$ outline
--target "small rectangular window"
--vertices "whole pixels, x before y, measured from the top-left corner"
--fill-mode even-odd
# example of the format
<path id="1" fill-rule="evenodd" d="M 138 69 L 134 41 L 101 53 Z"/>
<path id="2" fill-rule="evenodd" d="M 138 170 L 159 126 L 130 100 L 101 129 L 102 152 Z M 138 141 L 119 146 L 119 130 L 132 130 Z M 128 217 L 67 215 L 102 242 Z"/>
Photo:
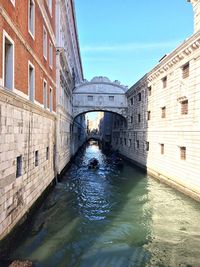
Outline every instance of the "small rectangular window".
<path id="1" fill-rule="evenodd" d="M 140 123 L 141 119 L 141 115 L 139 113 L 138 115 L 138 123 Z"/>
<path id="2" fill-rule="evenodd" d="M 128 146 L 131 147 L 132 141 L 133 140 L 129 139 L 129 143 Z"/>
<path id="3" fill-rule="evenodd" d="M 28 19 L 28 26 L 29 32 L 33 38 L 35 34 L 35 2 L 33 0 L 29 0 L 28 3 L 29 6 L 28 11 L 29 12 L 28 15 L 29 16 Z"/>
<path id="4" fill-rule="evenodd" d="M 130 123 L 133 123 L 133 116 L 131 116 L 130 119 Z"/>
<path id="5" fill-rule="evenodd" d="M 188 114 L 188 100 L 185 100 L 181 102 L 181 114 L 184 115 Z"/>
<path id="6" fill-rule="evenodd" d="M 46 160 L 50 159 L 49 158 L 49 147 L 47 147 L 46 150 Z"/>
<path id="7" fill-rule="evenodd" d="M 17 157 L 16 166 L 16 178 L 20 177 L 22 174 L 22 156 L 21 155 Z"/>
<path id="8" fill-rule="evenodd" d="M 138 93 L 138 101 L 141 101 L 141 93 Z"/>
<path id="9" fill-rule="evenodd" d="M 148 95 L 151 96 L 152 92 L 152 87 L 150 85 L 148 88 Z"/>
<path id="10" fill-rule="evenodd" d="M 147 114 L 147 120 L 150 120 L 151 118 L 151 111 L 148 111 Z"/>
<path id="11" fill-rule="evenodd" d="M 114 96 L 109 96 L 109 101 L 114 101 Z"/>
<path id="12" fill-rule="evenodd" d="M 43 54 L 45 59 L 47 59 L 47 32 L 44 26 L 43 31 Z"/>
<path id="13" fill-rule="evenodd" d="M 51 87 L 50 88 L 49 102 L 49 107 L 51 113 L 53 110 L 53 91 Z"/>
<path id="14" fill-rule="evenodd" d="M 186 160 L 186 147 L 180 147 L 180 159 L 182 160 Z"/>
<path id="15" fill-rule="evenodd" d="M 29 78 L 28 76 L 29 81 L 28 79 L 29 96 L 29 100 L 33 102 L 34 102 L 35 96 L 35 70 L 33 65 L 29 62 L 28 68 L 29 68 L 28 72 Z"/>
<path id="16" fill-rule="evenodd" d="M 35 166 L 38 166 L 39 164 L 39 151 L 37 151 L 39 150 L 35 151 Z"/>
<path id="17" fill-rule="evenodd" d="M 126 138 L 124 138 L 124 143 L 126 146 Z"/>
<path id="18" fill-rule="evenodd" d="M 182 78 L 185 79 L 188 77 L 189 77 L 189 63 L 185 64 L 182 68 Z"/>
<path id="19" fill-rule="evenodd" d="M 14 43 L 10 37 L 4 32 L 4 45 L 3 50 L 4 48 L 3 61 L 4 61 L 3 68 L 4 88 L 5 87 L 8 89 L 13 90 L 14 86 Z"/>
<path id="20" fill-rule="evenodd" d="M 162 111 L 161 114 L 161 118 L 166 118 L 166 107 L 162 107 L 161 110 Z"/>
<path id="21" fill-rule="evenodd" d="M 130 99 L 130 104 L 133 105 L 133 98 Z"/>
<path id="22" fill-rule="evenodd" d="M 160 149 L 162 156 L 164 153 L 164 144 L 160 144 Z"/>
<path id="23" fill-rule="evenodd" d="M 88 97 L 88 101 L 93 101 L 93 96 L 89 95 Z"/>
<path id="24" fill-rule="evenodd" d="M 120 143 L 122 146 L 122 138 L 120 138 Z"/>
<path id="25" fill-rule="evenodd" d="M 162 79 L 163 88 L 166 88 L 167 86 L 167 76 Z"/>
<path id="26" fill-rule="evenodd" d="M 146 151 L 149 151 L 149 142 L 146 142 Z"/>
<path id="27" fill-rule="evenodd" d="M 136 140 L 136 148 L 139 149 L 139 140 Z"/>
<path id="28" fill-rule="evenodd" d="M 49 44 L 49 64 L 52 69 L 53 67 L 53 46 L 51 42 Z"/>

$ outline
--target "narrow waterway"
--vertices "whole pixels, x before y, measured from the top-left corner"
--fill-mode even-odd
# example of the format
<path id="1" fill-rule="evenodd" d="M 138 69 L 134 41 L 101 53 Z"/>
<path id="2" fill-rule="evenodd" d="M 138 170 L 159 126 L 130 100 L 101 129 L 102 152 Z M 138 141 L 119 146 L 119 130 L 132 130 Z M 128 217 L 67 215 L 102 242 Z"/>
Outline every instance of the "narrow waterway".
<path id="1" fill-rule="evenodd" d="M 34 262 L 36 267 L 113 267 L 174 266 L 200 266 L 200 208 L 198 203 L 149 177 L 139 170 L 125 163 L 122 169 L 112 166 L 105 155 L 101 151 L 97 145 L 93 144 L 81 151 L 70 168 L 65 174 L 61 183 L 59 183 L 37 212 L 27 230 L 23 235 L 20 243 L 10 256 L 13 259 L 28 259 Z M 89 170 L 87 166 L 89 159 L 95 157 L 99 160 L 101 167 L 97 170 Z"/>

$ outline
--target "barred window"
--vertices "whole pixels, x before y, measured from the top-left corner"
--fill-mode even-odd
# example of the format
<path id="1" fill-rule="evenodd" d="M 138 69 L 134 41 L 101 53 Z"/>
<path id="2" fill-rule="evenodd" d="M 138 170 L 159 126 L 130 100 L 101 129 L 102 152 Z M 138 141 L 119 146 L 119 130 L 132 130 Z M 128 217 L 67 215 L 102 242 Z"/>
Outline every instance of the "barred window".
<path id="1" fill-rule="evenodd" d="M 39 151 L 35 151 L 35 166 L 38 166 L 39 164 Z"/>
<path id="2" fill-rule="evenodd" d="M 185 100 L 181 102 L 181 114 L 183 115 L 188 114 L 188 100 Z"/>
<path id="3" fill-rule="evenodd" d="M 147 120 L 150 120 L 151 118 L 151 111 L 148 111 L 147 114 Z"/>
<path id="4" fill-rule="evenodd" d="M 184 79 L 188 77 L 189 77 L 189 63 L 185 64 L 182 68 L 182 78 Z"/>
<path id="5" fill-rule="evenodd" d="M 20 177 L 22 174 L 22 156 L 21 155 L 17 157 L 16 172 L 16 178 Z"/>
<path id="6" fill-rule="evenodd" d="M 166 107 L 162 107 L 161 110 L 162 110 L 161 117 L 162 118 L 166 118 Z"/>
<path id="7" fill-rule="evenodd" d="M 152 87 L 150 85 L 148 88 L 148 95 L 151 96 L 152 92 Z"/>
<path id="8" fill-rule="evenodd" d="M 186 147 L 180 147 L 180 159 L 182 160 L 186 160 Z"/>
<path id="9" fill-rule="evenodd" d="M 164 153 L 164 144 L 160 144 L 160 149 L 162 156 Z"/>
<path id="10" fill-rule="evenodd" d="M 164 88 L 168 87 L 167 86 L 167 76 L 166 76 L 162 79 L 163 87 Z"/>

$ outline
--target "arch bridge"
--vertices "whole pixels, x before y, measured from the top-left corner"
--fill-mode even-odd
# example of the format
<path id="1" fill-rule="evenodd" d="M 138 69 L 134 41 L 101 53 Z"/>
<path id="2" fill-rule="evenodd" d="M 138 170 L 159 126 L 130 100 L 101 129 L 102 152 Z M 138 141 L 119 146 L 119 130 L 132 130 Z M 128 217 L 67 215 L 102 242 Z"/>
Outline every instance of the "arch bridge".
<path id="1" fill-rule="evenodd" d="M 127 114 L 127 101 L 126 92 L 128 89 L 128 87 L 121 85 L 119 81 L 112 82 L 106 77 L 94 77 L 90 82 L 86 80 L 76 86 L 73 92 L 73 114 L 74 118 L 84 113 L 92 111 L 102 111 L 107 112 L 105 111 L 116 113 L 126 118 Z"/>

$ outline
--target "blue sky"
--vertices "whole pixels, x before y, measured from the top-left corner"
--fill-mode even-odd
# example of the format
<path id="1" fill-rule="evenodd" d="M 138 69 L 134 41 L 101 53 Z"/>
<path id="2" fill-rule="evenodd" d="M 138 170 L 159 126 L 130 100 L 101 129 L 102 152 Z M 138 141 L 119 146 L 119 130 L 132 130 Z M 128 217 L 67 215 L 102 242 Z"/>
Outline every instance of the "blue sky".
<path id="1" fill-rule="evenodd" d="M 94 0 L 75 0 L 77 22 L 80 48 L 81 52 L 84 75 L 85 79 L 89 80 L 95 76 L 106 76 L 112 80 L 118 80 L 125 85 L 131 86 L 158 63 L 160 58 L 174 49 L 193 33 L 193 13 L 191 4 L 184 0 Z"/>

